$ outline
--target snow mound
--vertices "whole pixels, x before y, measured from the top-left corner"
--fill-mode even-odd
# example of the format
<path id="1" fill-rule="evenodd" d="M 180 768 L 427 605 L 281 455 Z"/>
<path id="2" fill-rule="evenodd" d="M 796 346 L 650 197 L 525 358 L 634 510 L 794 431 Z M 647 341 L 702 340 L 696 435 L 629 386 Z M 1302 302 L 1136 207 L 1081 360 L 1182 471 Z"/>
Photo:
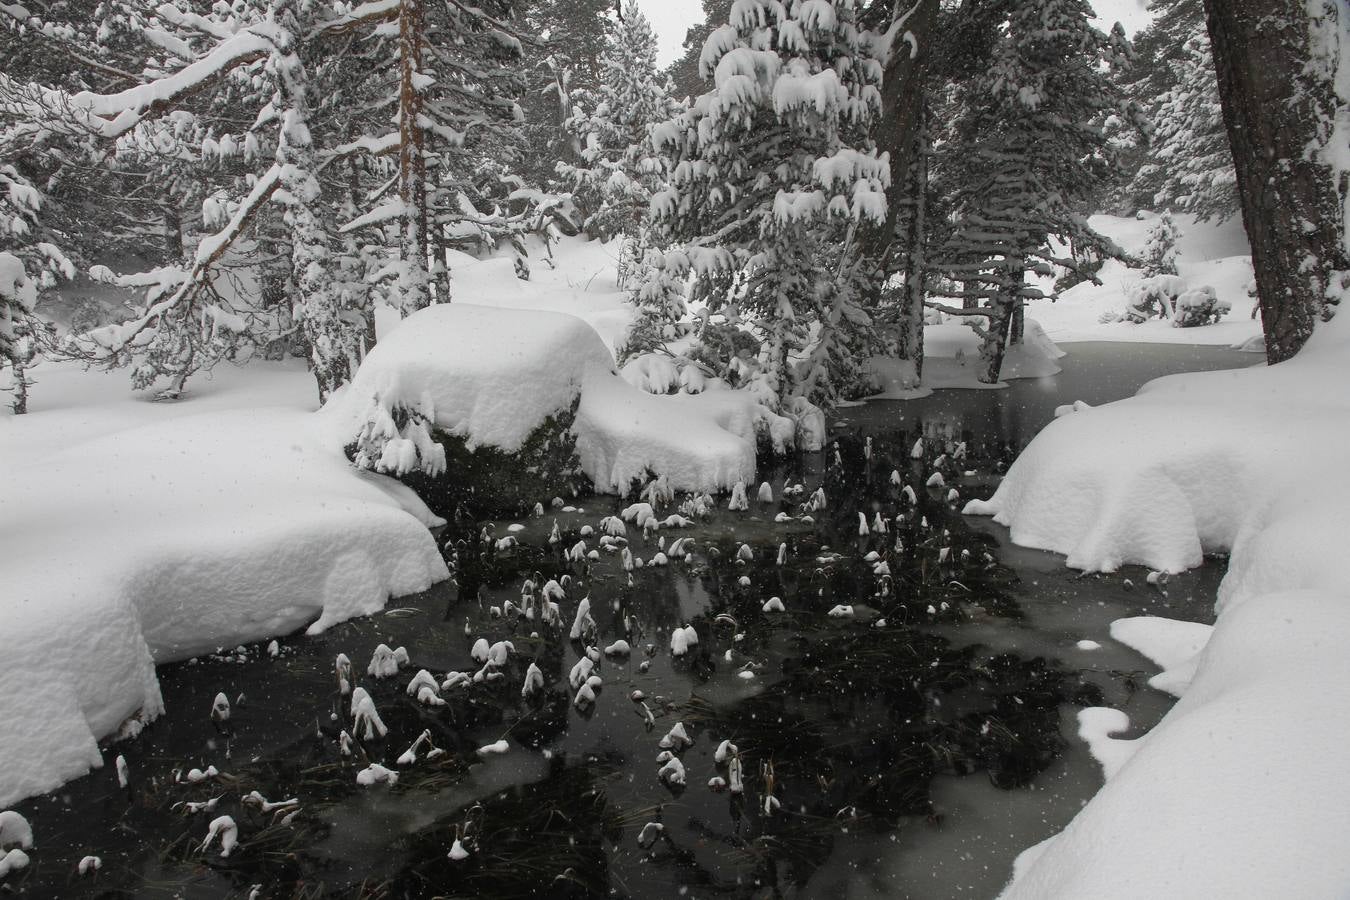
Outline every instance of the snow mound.
<path id="1" fill-rule="evenodd" d="M 500 309 L 457 302 L 431 306 L 414 313 L 375 346 L 363 362 L 337 406 L 361 418 L 373 402 L 386 409 L 428 407 L 435 424 L 445 432 L 464 438 L 470 447 L 489 445 L 508 452 L 518 450 L 530 433 L 550 415 L 570 408 L 579 394 L 583 378 L 593 370 L 613 370 L 613 358 L 595 331 L 581 319 L 564 313 L 533 310 Z M 496 259 L 482 264 L 491 268 Z"/>
<path id="2" fill-rule="evenodd" d="M 1163 671 L 1149 679 L 1150 686 L 1178 697 L 1182 696 L 1193 679 L 1200 654 L 1212 634 L 1213 626 L 1149 616 L 1141 616 L 1117 620 L 1111 624 L 1111 634 L 1114 639 L 1138 651 L 1160 666 Z"/>
<path id="3" fill-rule="evenodd" d="M 1350 394 L 1341 389 L 1350 371 L 1343 343 L 1329 332 L 1349 330 L 1334 322 L 1311 340 L 1303 355 L 1278 366 L 1170 376 L 1147 383 L 1135 397 L 1054 419 L 1026 449 L 991 499 L 967 504 L 966 513 L 990 515 L 1011 529 L 1014 543 L 1065 553 L 1072 568 L 1109 572 L 1131 562 L 1164 571 L 1179 571 L 1199 565 L 1205 552 L 1234 552 L 1233 568 L 1225 582 L 1225 594 L 1235 592 L 1250 561 L 1237 552 L 1240 539 L 1283 542 L 1294 553 L 1302 526 L 1290 541 L 1272 513 L 1273 506 L 1344 529 L 1347 518 L 1343 503 L 1311 502 L 1302 513 L 1290 496 L 1326 496 L 1326 479 L 1343 480 L 1344 443 L 1350 438 Z M 1292 557 L 1262 554 L 1261 570 L 1278 567 L 1297 583 L 1308 583 L 1300 573 L 1340 568 L 1337 561 L 1298 552 L 1299 565 L 1283 565 Z M 1316 472 L 1314 483 L 1303 476 Z"/>
<path id="4" fill-rule="evenodd" d="M 796 427 L 793 419 L 772 413 L 745 390 L 710 389 L 698 394 L 655 395 L 639 389 L 623 379 L 596 372 L 586 382 L 576 424 L 578 454 L 584 470 L 600 491 L 623 493 L 635 478 L 645 480 L 648 470 L 666 478 L 674 491 L 712 492 L 730 489 L 738 482 L 752 482 L 756 472 L 755 454 L 758 437 L 762 433 L 778 453 L 792 448 Z"/>
<path id="5" fill-rule="evenodd" d="M 97 741 L 112 734 L 130 717 L 153 718 L 164 710 L 153 665 L 308 627 L 312 631 L 381 608 L 390 596 L 421 591 L 448 574 L 426 526 L 436 521 L 409 490 L 381 476 L 359 474 L 321 438 L 311 414 L 276 408 L 189 415 L 70 443 L 54 454 L 26 454 L 16 439 L 0 495 L 6 514 L 0 522 L 0 581 L 5 585 L 0 640 L 0 807 L 103 765 Z M 41 425 L 42 412 L 25 416 L 24 428 Z"/>
<path id="6" fill-rule="evenodd" d="M 1231 550 L 1230 566 L 1219 589 L 1219 614 L 1214 629 L 1142 618 L 1114 623 L 1112 636 L 1135 646 L 1165 667 L 1157 685 L 1183 696 L 1065 831 L 1020 862 L 1005 897 L 1343 897 L 1350 889 L 1350 788 L 1339 769 L 1350 732 L 1350 574 L 1344 563 L 1350 531 L 1350 474 L 1344 463 L 1350 425 L 1350 321 L 1342 317 L 1320 328 L 1297 358 L 1273 367 L 1175 376 L 1151 382 L 1132 398 L 1055 419 L 1026 449 L 991 500 L 969 504 L 966 512 L 991 514 L 1010 527 L 1015 542 L 1066 553 L 1072 567 L 1108 570 L 1132 561 L 1167 571 L 1196 565 L 1204 552 Z"/>
<path id="7" fill-rule="evenodd" d="M 464 438 L 470 447 L 489 445 L 511 453 L 547 418 L 578 404 L 574 429 L 581 468 L 601 492 L 624 493 L 635 479 L 646 480 L 649 472 L 665 476 L 674 491 L 717 491 L 754 478 L 756 443 L 762 437 L 780 452 L 792 446 L 796 429 L 794 419 L 772 413 L 749 391 L 732 391 L 711 382 L 701 394 L 654 395 L 632 385 L 616 372 L 612 355 L 596 331 L 582 319 L 565 313 L 455 303 L 419 310 L 379 343 L 363 362 L 351 386 L 325 408 L 337 444 L 348 444 L 359 434 L 378 431 L 387 442 L 401 442 L 424 457 L 425 436 L 396 431 L 397 409 L 416 410 L 445 432 Z M 392 460 L 391 471 L 409 471 L 404 454 L 384 452 L 377 458 Z"/>

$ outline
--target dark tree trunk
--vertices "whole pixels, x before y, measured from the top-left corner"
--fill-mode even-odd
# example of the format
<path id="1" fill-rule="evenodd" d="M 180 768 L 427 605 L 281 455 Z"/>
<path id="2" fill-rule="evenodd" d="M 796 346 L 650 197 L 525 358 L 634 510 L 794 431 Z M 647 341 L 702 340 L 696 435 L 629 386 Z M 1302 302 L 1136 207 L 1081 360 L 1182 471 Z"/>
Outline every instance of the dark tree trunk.
<path id="1" fill-rule="evenodd" d="M 425 134 L 421 122 L 423 99 L 416 80 L 423 75 L 422 50 L 424 23 L 421 0 L 401 0 L 398 17 L 399 37 L 399 102 L 398 113 L 399 135 L 398 163 L 400 199 L 403 205 L 403 222 L 400 250 L 404 271 L 400 276 L 401 302 L 405 313 L 424 307 L 431 302 L 427 267 L 428 247 L 428 209 Z"/>
<path id="2" fill-rule="evenodd" d="M 1024 338 L 1025 322 L 1025 304 L 1019 297 L 1013 304 L 1008 345 L 1022 344 Z"/>
<path id="3" fill-rule="evenodd" d="M 897 331 L 897 357 L 913 362 L 914 382 L 913 387 L 918 387 L 922 379 L 924 348 L 924 331 L 927 223 L 928 160 L 925 128 L 922 122 L 915 135 L 918 148 L 910 163 L 913 200 L 906 238 L 907 250 L 907 263 Z"/>
<path id="4" fill-rule="evenodd" d="M 27 413 L 28 389 L 33 382 L 27 377 L 26 364 L 16 359 L 11 362 L 14 386 L 13 391 L 12 410 L 14 415 L 22 415 Z"/>
<path id="5" fill-rule="evenodd" d="M 1001 294 L 989 300 L 987 329 L 982 339 L 980 351 L 980 359 L 984 369 L 977 376 L 982 383 L 994 384 L 998 382 L 1008 341 L 1016 302 L 1014 298 Z"/>
<path id="6" fill-rule="evenodd" d="M 1317 322 L 1329 316 L 1327 295 L 1350 266 L 1344 242 L 1344 227 L 1340 199 L 1346 190 L 1318 154 L 1307 151 L 1324 143 L 1337 101 L 1330 79 L 1311 64 L 1308 0 L 1204 0 L 1225 121 L 1234 159 L 1245 227 L 1250 241 L 1269 364 L 1292 357 L 1311 335 Z M 1334 0 L 1312 0 L 1335 25 Z"/>
<path id="7" fill-rule="evenodd" d="M 939 0 L 917 0 L 908 13 L 886 65 L 881 90 L 881 114 L 875 134 L 878 150 L 889 154 L 890 184 L 886 192 L 887 214 L 885 221 L 868 229 L 861 235 L 859 251 L 866 267 L 872 271 L 861 304 L 868 312 L 877 309 L 884 284 L 897 270 L 893 247 L 900 211 L 919 182 L 914 166 L 919 158 L 926 78 L 939 8 Z M 900 358 L 914 361 L 916 374 L 922 367 L 922 302 L 911 304 L 911 283 L 907 278 L 904 298 L 899 310 Z M 913 287 L 922 292 L 922 275 Z M 906 352 L 917 352 L 917 357 L 906 356 Z M 903 3 L 899 15 L 907 14 Z M 916 210 L 917 217 L 922 220 L 922 210 Z M 923 257 L 920 245 L 917 258 Z"/>
<path id="8" fill-rule="evenodd" d="M 170 202 L 162 207 L 163 225 L 164 251 L 166 259 L 170 264 L 177 263 L 183 260 L 184 252 L 182 233 L 181 217 L 178 208 Z"/>
<path id="9" fill-rule="evenodd" d="M 1006 350 L 1013 332 L 1014 322 L 1020 313 L 1022 302 L 1021 291 L 1025 283 L 1025 271 L 1004 270 L 999 285 L 999 292 L 989 299 L 987 309 L 988 323 L 982 337 L 980 357 L 985 369 L 977 376 L 982 383 L 994 384 L 999 381 Z"/>

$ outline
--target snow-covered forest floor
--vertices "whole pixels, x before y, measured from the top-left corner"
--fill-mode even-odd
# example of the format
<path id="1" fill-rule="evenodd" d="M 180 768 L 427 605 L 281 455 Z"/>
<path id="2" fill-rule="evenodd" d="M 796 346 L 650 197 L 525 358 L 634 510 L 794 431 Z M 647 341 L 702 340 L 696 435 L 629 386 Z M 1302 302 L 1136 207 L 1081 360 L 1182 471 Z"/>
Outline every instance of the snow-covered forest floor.
<path id="1" fill-rule="evenodd" d="M 1215 324 L 1196 328 L 1176 328 L 1166 319 L 1156 318 L 1137 324 L 1126 321 L 1101 321 L 1104 315 L 1124 313 L 1129 301 L 1129 291 L 1142 280 L 1142 273 L 1116 260 L 1108 260 L 1097 274 L 1102 285 L 1085 282 L 1063 291 L 1058 300 L 1040 299 L 1028 303 L 1027 315 L 1040 323 L 1050 338 L 1058 343 L 1101 340 L 1106 341 L 1227 345 L 1240 346 L 1261 335 L 1261 321 L 1251 315 L 1256 299 L 1247 293 L 1253 281 L 1249 247 L 1240 218 L 1231 218 L 1221 223 L 1195 221 L 1193 215 L 1179 214 L 1174 217 L 1183 230 L 1177 245 L 1177 270 L 1189 288 L 1209 285 L 1232 304 L 1232 310 Z M 1095 215 L 1088 220 L 1096 230 L 1115 241 L 1125 252 L 1142 257 L 1150 230 L 1157 223 L 1157 215 L 1143 211 L 1138 217 Z"/>

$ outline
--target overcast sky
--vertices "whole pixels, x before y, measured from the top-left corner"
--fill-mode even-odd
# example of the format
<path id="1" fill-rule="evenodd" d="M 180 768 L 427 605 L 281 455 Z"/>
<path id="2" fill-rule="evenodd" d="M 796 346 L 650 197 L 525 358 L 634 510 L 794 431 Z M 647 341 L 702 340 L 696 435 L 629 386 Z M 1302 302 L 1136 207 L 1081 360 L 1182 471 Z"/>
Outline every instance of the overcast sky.
<path id="1" fill-rule="evenodd" d="M 687 27 L 702 20 L 702 0 L 637 0 L 657 33 L 660 45 L 660 65 L 667 65 L 682 54 L 682 44 Z M 1147 0 L 1093 0 L 1093 5 L 1099 14 L 1098 25 L 1105 30 L 1110 28 L 1115 21 L 1120 20 L 1127 33 L 1132 34 L 1148 22 Z"/>

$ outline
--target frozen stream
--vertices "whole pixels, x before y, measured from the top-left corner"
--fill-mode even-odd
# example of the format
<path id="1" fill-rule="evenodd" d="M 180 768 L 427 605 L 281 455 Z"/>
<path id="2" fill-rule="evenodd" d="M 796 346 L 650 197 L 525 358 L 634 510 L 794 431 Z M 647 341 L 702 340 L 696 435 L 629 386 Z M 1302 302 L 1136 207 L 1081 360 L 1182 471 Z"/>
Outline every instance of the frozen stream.
<path id="1" fill-rule="evenodd" d="M 1139 570 L 1081 579 L 1053 555 L 1012 547 L 997 525 L 959 517 L 945 490 L 987 497 L 1000 470 L 1063 403 L 1116 400 L 1157 374 L 1253 364 L 1253 355 L 1183 346 L 1074 344 L 1060 374 L 999 391 L 947 391 L 919 401 L 872 404 L 842 411 L 838 451 L 786 462 L 767 474 L 775 500 L 732 513 L 720 497 L 714 515 L 646 538 L 629 522 L 630 551 L 650 561 L 663 540 L 692 539 L 692 558 L 626 573 L 616 551 L 588 565 L 560 560 L 566 549 L 625 505 L 610 498 L 582 498 L 574 511 L 493 523 L 493 540 L 513 533 L 520 545 L 485 551 L 478 523 L 446 536 L 464 591 L 447 584 L 314 638 L 282 638 L 277 658 L 259 644 L 160 669 L 168 714 L 137 739 L 105 749 L 128 760 L 131 786 L 119 789 L 113 765 L 20 807 L 39 838 L 31 867 L 4 884 L 32 896 L 247 896 L 259 884 L 258 896 L 993 897 L 1006 880 L 1015 854 L 1059 830 L 1101 784 L 1099 770 L 1076 735 L 1075 710 L 1102 703 L 1125 710 L 1140 733 L 1165 713 L 1171 699 L 1145 686 L 1151 665 L 1107 636 L 1111 620 L 1141 613 L 1208 621 L 1223 563 L 1216 561 L 1154 589 Z M 348 655 L 390 732 L 356 750 L 400 773 L 397 785 L 357 786 L 359 763 L 338 753 L 349 701 L 336 696 L 333 663 L 339 652 Z M 414 673 L 476 672 L 471 647 L 476 637 L 512 641 L 516 650 L 498 682 L 445 689 L 446 706 L 420 706 L 404 690 Z M 578 711 L 568 677 L 585 647 L 566 638 L 581 596 L 591 600 L 599 648 L 626 637 L 634 653 L 601 660 L 595 704 Z M 561 632 L 491 611 L 520 600 L 522 582 L 539 572 L 536 584 L 569 574 Z M 684 788 L 659 780 L 658 742 L 680 721 L 694 743 L 678 753 L 687 774 Z M 738 745 L 747 789 L 742 796 L 710 789 L 708 779 L 731 774 L 713 755 L 723 738 Z M 198 849 L 211 819 L 222 813 L 238 822 L 240 845 L 228 858 Z M 411 663 L 386 680 L 364 674 L 377 644 L 407 647 Z M 424 729 L 445 755 L 404 767 L 394 762 Z M 966 442 L 969 460 L 946 468 L 947 488 L 924 488 L 940 454 Z M 700 640 L 684 658 L 671 657 L 671 631 L 692 622 Z M 523 701 L 519 687 L 532 660 L 547 682 L 542 695 Z M 240 800 L 255 790 L 272 802 L 295 798 L 299 805 L 266 812 Z M 218 691 L 234 704 L 227 729 L 207 716 Z M 886 534 L 858 535 L 858 513 L 890 520 Z M 180 783 L 174 774 L 211 765 L 221 774 L 197 784 Z M 804 522 L 802 506 L 822 483 L 830 502 Z M 458 830 L 472 835 L 468 859 L 446 859 Z M 87 853 L 103 858 L 96 878 L 74 874 Z M 926 458 L 913 461 L 909 450 L 920 433 L 927 435 Z M 917 508 L 891 479 L 893 469 L 917 493 Z M 876 576 L 869 551 L 890 563 L 891 579 Z M 481 758 L 476 749 L 501 739 L 508 752 Z M 638 843 L 648 822 L 664 826 L 649 847 Z M 776 811 L 764 812 L 770 762 Z M 214 799 L 215 809 L 191 813 L 181 804 Z M 764 611 L 769 596 L 781 596 L 786 612 Z M 840 604 L 852 605 L 852 617 L 828 616 Z M 786 564 L 775 564 L 780 542 L 789 545 Z M 563 540 L 547 540 L 556 518 Z M 741 542 L 754 558 L 737 562 Z M 783 484 L 804 488 L 787 499 Z"/>

